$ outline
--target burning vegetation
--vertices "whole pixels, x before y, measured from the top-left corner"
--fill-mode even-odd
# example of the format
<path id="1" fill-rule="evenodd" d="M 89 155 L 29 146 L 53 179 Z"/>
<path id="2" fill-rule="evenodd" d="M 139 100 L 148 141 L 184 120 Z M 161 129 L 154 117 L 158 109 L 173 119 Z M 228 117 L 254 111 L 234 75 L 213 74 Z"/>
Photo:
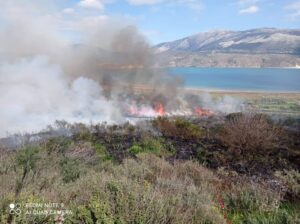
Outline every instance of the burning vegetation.
<path id="1" fill-rule="evenodd" d="M 44 17 L 38 7 L 26 7 L 27 1 L 0 1 L 0 11 L 4 26 L 0 26 L 0 106 L 0 138 L 8 133 L 37 132 L 36 134 L 18 135 L 0 140 L 0 223 L 58 223 L 63 221 L 67 223 L 147 223 L 151 224 L 196 223 L 271 223 L 278 224 L 299 222 L 299 121 L 291 121 L 295 126 L 281 124 L 265 116 L 239 113 L 225 115 L 229 113 L 245 111 L 243 101 L 229 96 L 215 98 L 208 94 L 197 94 L 184 90 L 182 80 L 156 68 L 155 56 L 151 47 L 134 26 L 117 26 L 109 19 L 99 22 L 91 28 L 78 23 L 80 15 L 76 13 L 67 15 L 69 21 L 51 21 L 51 16 Z M 59 216 L 43 214 L 32 216 L 23 212 L 18 215 L 9 210 L 12 202 L 24 207 L 30 202 L 41 203 L 58 203 L 65 206 Z M 62 24 L 74 24 L 77 32 L 83 34 L 81 43 L 75 45 L 60 32 Z M 44 132 L 37 131 L 58 120 L 53 127 L 49 126 Z M 15 3 L 19 12 L 11 14 L 1 12 L 15 12 Z M 64 214 L 65 209 L 71 210 L 70 214 Z"/>
<path id="2" fill-rule="evenodd" d="M 143 118 L 150 118 L 166 116 L 170 117 L 173 116 L 181 116 L 200 117 L 206 117 L 214 115 L 214 114 L 215 113 L 208 109 L 203 109 L 199 107 L 195 107 L 194 111 L 191 106 L 190 108 L 192 109 L 186 109 L 181 111 L 177 109 L 178 110 L 166 110 L 164 105 L 160 102 L 157 102 L 153 103 L 153 106 L 149 106 L 141 105 L 143 106 L 138 106 L 134 103 L 133 105 L 129 105 L 126 115 L 130 117 Z"/>
<path id="3" fill-rule="evenodd" d="M 239 100 L 229 100 L 225 97 L 219 103 L 206 95 L 200 96 L 196 94 L 192 95 L 184 91 L 183 86 L 184 82 L 180 78 L 170 75 L 162 69 L 155 69 L 156 62 L 153 50 L 144 37 L 134 26 L 112 26 L 109 20 L 86 33 L 81 43 L 75 45 L 58 32 L 58 27 L 49 26 L 45 20 L 28 17 L 22 17 L 31 13 L 19 13 L 17 17 L 11 17 L 5 13 L 3 16 L 6 26 L 0 29 L 1 66 L 0 71 L 0 104 L 6 110 L 0 110 L 0 136 L 4 136 L 9 133 L 36 131 L 58 120 L 65 120 L 69 122 L 98 122 L 121 123 L 126 121 L 128 117 L 142 117 L 173 116 L 181 115 L 190 116 L 210 116 L 215 113 L 242 111 L 235 105 L 242 105 Z M 28 39 L 19 34 L 20 30 L 25 34 Z M 108 38 L 102 36 L 104 32 Z M 225 109 L 229 104 L 229 110 Z M 25 27 L 23 21 L 27 22 Z"/>

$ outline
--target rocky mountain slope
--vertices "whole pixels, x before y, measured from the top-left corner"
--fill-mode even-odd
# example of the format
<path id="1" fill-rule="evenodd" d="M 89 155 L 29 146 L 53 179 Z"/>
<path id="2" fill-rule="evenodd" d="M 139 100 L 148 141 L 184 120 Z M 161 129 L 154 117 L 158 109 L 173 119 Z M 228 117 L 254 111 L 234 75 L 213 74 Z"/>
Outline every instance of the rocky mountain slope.
<path id="1" fill-rule="evenodd" d="M 201 33 L 178 40 L 159 44 L 155 46 L 155 50 L 160 60 L 159 66 L 208 66 L 231 67 L 293 67 L 300 63 L 300 29 L 285 29 L 263 28 L 243 31 L 214 31 Z"/>

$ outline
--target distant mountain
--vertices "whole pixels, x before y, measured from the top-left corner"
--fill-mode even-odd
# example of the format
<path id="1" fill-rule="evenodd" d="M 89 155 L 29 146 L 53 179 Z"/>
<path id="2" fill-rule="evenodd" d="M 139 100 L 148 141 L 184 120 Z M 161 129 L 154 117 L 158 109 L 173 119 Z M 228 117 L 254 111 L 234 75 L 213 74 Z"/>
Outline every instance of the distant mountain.
<path id="1" fill-rule="evenodd" d="M 236 67 L 250 66 L 251 67 L 263 67 L 267 66 L 274 67 L 292 67 L 300 63 L 300 29 L 286 29 L 262 28 L 243 31 L 228 31 L 224 30 L 207 32 L 201 33 L 178 40 L 159 44 L 155 46 L 155 51 L 161 60 L 160 65 L 163 66 L 213 66 Z M 249 62 L 247 64 L 247 58 L 249 58 Z"/>

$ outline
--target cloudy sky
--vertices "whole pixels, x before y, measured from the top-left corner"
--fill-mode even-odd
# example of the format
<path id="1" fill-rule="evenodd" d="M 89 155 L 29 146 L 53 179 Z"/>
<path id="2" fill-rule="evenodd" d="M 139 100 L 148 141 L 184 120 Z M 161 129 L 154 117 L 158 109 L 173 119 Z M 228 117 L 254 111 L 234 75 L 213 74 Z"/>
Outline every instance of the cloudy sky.
<path id="1" fill-rule="evenodd" d="M 0 27 L 5 24 L 1 18 L 1 14 L 13 14 L 22 13 L 23 8 L 27 7 L 27 12 L 49 18 L 61 20 L 61 31 L 77 42 L 79 38 L 74 31 L 79 27 L 88 27 L 91 29 L 99 23 L 103 23 L 107 20 L 113 20 L 136 25 L 152 44 L 178 39 L 199 32 L 220 29 L 242 30 L 260 27 L 293 28 L 300 28 L 300 0 L 42 0 L 0 0 Z M 9 10 L 2 6 L 9 4 L 6 2 L 10 2 Z M 15 4 L 16 9 L 12 10 L 12 4 Z M 38 10 L 34 10 L 37 4 L 39 5 Z"/>

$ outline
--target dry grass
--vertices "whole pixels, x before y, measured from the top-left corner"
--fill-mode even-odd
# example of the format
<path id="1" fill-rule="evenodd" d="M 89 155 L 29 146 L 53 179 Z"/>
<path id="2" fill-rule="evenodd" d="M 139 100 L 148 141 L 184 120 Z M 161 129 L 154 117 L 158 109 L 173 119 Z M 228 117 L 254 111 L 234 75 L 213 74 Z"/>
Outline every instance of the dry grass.
<path id="1" fill-rule="evenodd" d="M 71 166 L 68 168 L 80 171 L 80 175 L 65 182 L 63 169 L 65 165 L 61 165 L 62 158 L 56 153 L 48 155 L 46 150 L 41 149 L 39 153 L 40 161 L 34 161 L 34 166 L 28 172 L 18 195 L 11 194 L 17 187 L 17 180 L 24 172 L 14 163 L 15 169 L 8 169 L 9 163 L 3 164 L 1 168 L 0 198 L 1 202 L 1 223 L 5 223 L 9 218 L 7 211 L 8 203 L 12 201 L 20 203 L 37 202 L 53 202 L 64 203 L 68 209 L 72 210 L 73 214 L 65 217 L 65 223 L 186 223 L 224 223 L 223 217 L 213 197 L 214 182 L 216 178 L 211 171 L 191 161 L 177 163 L 173 165 L 153 155 L 145 154 L 139 154 L 136 160 L 126 159 L 122 164 L 117 165 L 107 161 L 91 167 L 80 163 L 76 168 Z M 13 220 L 19 223 L 53 223 L 54 216 L 30 216 L 23 214 Z"/>

